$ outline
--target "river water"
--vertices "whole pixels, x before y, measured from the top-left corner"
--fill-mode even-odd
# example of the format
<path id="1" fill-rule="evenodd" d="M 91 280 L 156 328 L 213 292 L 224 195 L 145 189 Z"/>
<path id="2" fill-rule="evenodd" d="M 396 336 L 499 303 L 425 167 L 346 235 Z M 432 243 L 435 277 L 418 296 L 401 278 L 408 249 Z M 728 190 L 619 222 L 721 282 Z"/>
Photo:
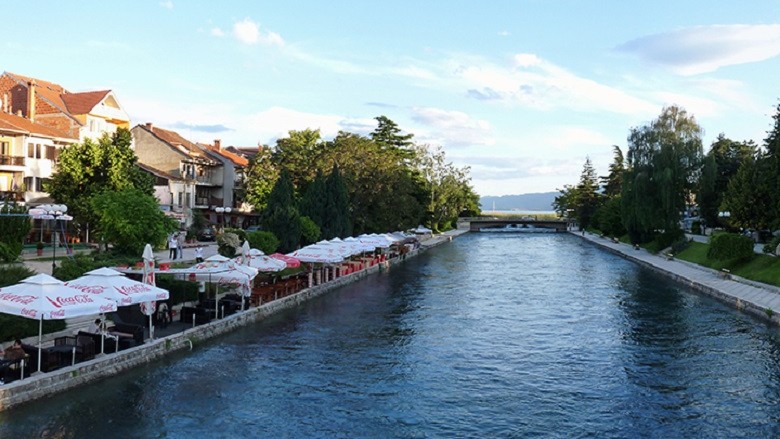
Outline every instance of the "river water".
<path id="1" fill-rule="evenodd" d="M 391 271 L 375 275 L 257 324 L 195 347 L 193 352 L 180 354 L 104 381 L 0 413 L 0 437 L 208 438 L 213 437 L 325 438 L 510 437 L 777 437 L 780 432 L 780 347 L 777 330 L 569 235 L 474 234 L 466 235 L 407 262 Z"/>

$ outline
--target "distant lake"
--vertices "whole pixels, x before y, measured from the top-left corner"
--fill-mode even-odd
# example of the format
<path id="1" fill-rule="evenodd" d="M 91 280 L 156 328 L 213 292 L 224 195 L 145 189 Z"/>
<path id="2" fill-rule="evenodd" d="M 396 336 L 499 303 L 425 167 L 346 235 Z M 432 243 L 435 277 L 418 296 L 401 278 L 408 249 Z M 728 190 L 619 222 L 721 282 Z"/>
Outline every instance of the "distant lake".
<path id="1" fill-rule="evenodd" d="M 537 215 L 554 215 L 557 213 L 551 210 L 547 211 L 541 211 L 519 210 L 482 210 L 482 213 L 486 215 L 494 214 L 507 215 L 520 215 L 518 216 L 526 215 L 530 216 Z"/>

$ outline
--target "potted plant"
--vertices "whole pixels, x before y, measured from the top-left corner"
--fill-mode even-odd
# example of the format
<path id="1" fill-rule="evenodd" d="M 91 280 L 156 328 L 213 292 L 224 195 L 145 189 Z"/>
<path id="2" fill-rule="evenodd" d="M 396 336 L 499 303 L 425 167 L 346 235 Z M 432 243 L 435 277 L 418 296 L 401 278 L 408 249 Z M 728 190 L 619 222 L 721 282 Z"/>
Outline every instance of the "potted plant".
<path id="1" fill-rule="evenodd" d="M 38 241 L 36 245 L 37 252 L 37 256 L 42 256 L 43 254 L 44 244 L 42 241 Z"/>

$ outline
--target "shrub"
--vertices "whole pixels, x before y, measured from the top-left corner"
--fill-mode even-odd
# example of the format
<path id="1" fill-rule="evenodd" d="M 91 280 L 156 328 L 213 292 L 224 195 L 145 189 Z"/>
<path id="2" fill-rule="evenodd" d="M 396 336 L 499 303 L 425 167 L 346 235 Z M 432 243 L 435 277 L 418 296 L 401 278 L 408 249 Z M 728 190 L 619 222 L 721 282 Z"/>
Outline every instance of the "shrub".
<path id="1" fill-rule="evenodd" d="M 674 242 L 671 246 L 671 252 L 675 255 L 680 253 L 686 249 L 690 244 L 691 240 L 690 242 L 688 239 L 683 238 Z"/>
<path id="2" fill-rule="evenodd" d="M 700 235 L 702 234 L 702 230 L 701 223 L 700 221 L 693 221 L 691 225 L 691 233 L 693 234 Z"/>
<path id="3" fill-rule="evenodd" d="M 224 231 L 226 233 L 231 233 L 235 234 L 238 238 L 239 239 L 239 243 L 243 244 L 243 243 L 247 238 L 247 233 L 245 230 L 236 228 L 225 228 Z"/>
<path id="4" fill-rule="evenodd" d="M 742 235 L 730 233 L 723 233 L 712 236 L 707 255 L 708 258 L 716 260 L 732 260 L 737 261 L 746 260 L 752 258 L 754 254 L 754 244 L 752 239 Z"/>
<path id="5" fill-rule="evenodd" d="M 300 216 L 300 224 L 302 239 L 302 244 L 308 244 L 316 242 L 319 238 L 321 234 L 321 231 L 318 225 L 307 216 Z"/>
<path id="6" fill-rule="evenodd" d="M 674 230 L 668 231 L 657 235 L 653 241 L 653 246 L 656 250 L 656 252 L 663 250 L 669 247 L 674 243 L 684 238 L 684 232 L 678 228 Z"/>
<path id="7" fill-rule="evenodd" d="M 16 261 L 20 253 L 15 251 L 9 243 L 0 242 L 0 261 L 8 263 Z"/>
<path id="8" fill-rule="evenodd" d="M 77 278 L 94 269 L 102 267 L 113 267 L 122 265 L 126 265 L 130 266 L 141 260 L 141 256 L 135 257 L 117 255 L 112 253 L 102 253 L 97 252 L 88 255 L 82 254 L 78 254 L 71 258 L 66 259 L 62 261 L 55 271 L 55 277 L 63 281 L 68 281 Z"/>
<path id="9" fill-rule="evenodd" d="M 768 243 L 764 245 L 763 250 L 764 253 L 771 254 L 775 254 L 776 248 L 777 250 L 778 245 L 780 245 L 780 236 L 774 236 Z"/>
<path id="10" fill-rule="evenodd" d="M 168 298 L 169 308 L 183 302 L 196 301 L 198 298 L 199 286 L 198 282 L 187 281 L 174 279 L 172 275 L 166 275 L 158 273 L 156 277 L 156 285 L 161 288 L 165 289 L 169 291 L 169 300 Z"/>
<path id="11" fill-rule="evenodd" d="M 248 234 L 248 239 L 251 248 L 255 248 L 260 250 L 267 254 L 275 253 L 279 245 L 279 241 L 273 233 L 266 231 L 256 231 Z"/>
<path id="12" fill-rule="evenodd" d="M 218 248 L 218 253 L 223 256 L 230 258 L 232 258 L 236 255 L 241 244 L 237 235 L 229 232 L 218 234 L 217 238 Z"/>

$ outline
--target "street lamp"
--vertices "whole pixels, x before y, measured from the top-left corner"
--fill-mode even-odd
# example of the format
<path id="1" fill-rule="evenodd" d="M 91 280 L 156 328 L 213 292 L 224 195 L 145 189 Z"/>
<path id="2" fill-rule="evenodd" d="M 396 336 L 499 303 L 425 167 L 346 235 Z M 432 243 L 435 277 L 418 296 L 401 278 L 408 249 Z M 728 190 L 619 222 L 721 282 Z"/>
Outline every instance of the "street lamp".
<path id="1" fill-rule="evenodd" d="M 225 214 L 230 214 L 233 208 L 229 207 L 216 207 L 215 210 L 217 213 L 221 214 L 222 220 L 222 228 L 224 229 L 226 224 L 225 219 Z"/>
<path id="2" fill-rule="evenodd" d="M 54 231 L 52 235 L 53 261 L 52 259 L 52 275 L 54 275 L 54 271 L 56 267 L 57 227 L 57 221 L 61 218 L 67 220 L 71 219 L 69 216 L 65 215 L 68 209 L 67 205 L 61 204 L 46 204 L 37 207 L 45 214 L 40 218 L 47 219 L 52 219 L 54 222 Z"/>

